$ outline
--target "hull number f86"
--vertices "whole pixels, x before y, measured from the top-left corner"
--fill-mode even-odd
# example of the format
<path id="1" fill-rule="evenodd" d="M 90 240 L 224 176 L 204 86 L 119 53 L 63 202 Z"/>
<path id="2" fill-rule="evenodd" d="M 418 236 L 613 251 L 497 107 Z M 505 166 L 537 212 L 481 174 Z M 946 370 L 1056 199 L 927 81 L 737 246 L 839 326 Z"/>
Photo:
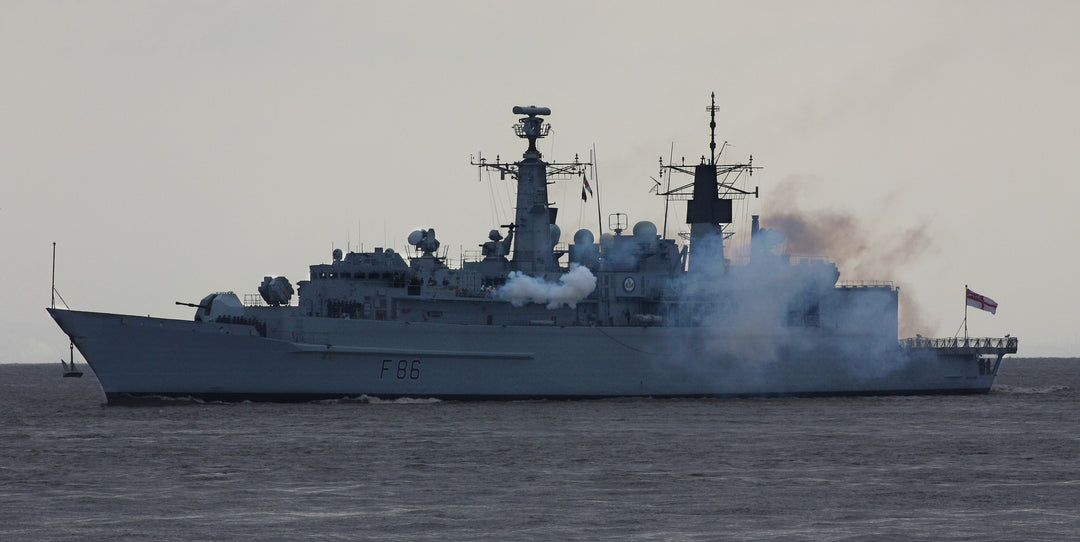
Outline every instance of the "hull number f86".
<path id="1" fill-rule="evenodd" d="M 380 379 L 387 378 L 395 378 L 400 380 L 409 379 L 415 380 L 420 378 L 421 360 L 398 360 L 384 359 L 381 366 Z"/>

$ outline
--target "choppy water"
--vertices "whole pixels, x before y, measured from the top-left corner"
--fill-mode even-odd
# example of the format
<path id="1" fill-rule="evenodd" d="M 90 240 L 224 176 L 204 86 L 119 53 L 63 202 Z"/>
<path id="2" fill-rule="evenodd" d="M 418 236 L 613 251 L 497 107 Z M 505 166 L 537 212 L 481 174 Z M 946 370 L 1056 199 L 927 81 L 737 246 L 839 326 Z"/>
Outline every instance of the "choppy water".
<path id="1" fill-rule="evenodd" d="M 565 540 L 612 539 L 661 540 L 1070 540 L 1080 536 L 1080 360 L 1007 360 L 994 391 L 986 396 L 723 400 L 628 400 L 484 403 L 431 402 L 276 404 L 180 404 L 108 408 L 91 372 L 81 379 L 61 379 L 59 365 L 0 365 L 0 540 Z"/>

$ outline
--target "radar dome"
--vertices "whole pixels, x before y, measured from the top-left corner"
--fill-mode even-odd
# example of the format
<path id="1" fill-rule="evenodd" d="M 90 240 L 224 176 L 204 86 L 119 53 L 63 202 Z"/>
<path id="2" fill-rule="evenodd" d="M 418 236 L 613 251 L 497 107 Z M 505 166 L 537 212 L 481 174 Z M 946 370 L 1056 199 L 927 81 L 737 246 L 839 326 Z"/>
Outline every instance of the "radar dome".
<path id="1" fill-rule="evenodd" d="M 561 236 L 561 229 L 555 224 L 551 224 L 549 229 L 551 237 L 552 246 L 556 245 L 559 241 Z"/>
<path id="2" fill-rule="evenodd" d="M 594 238 L 593 234 L 590 230 L 586 229 L 580 229 L 575 233 L 574 238 L 574 245 L 592 245 L 594 242 Z"/>
<path id="3" fill-rule="evenodd" d="M 423 239 L 424 235 L 424 230 L 416 230 L 408 235 L 407 241 L 410 245 L 415 246 L 419 245 Z"/>
<path id="4" fill-rule="evenodd" d="M 640 221 L 633 226 L 633 236 L 640 241 L 650 241 L 655 239 L 657 235 L 657 227 L 651 221 Z"/>
<path id="5" fill-rule="evenodd" d="M 336 261 L 340 261 L 342 258 L 343 254 L 341 249 L 334 249 L 332 253 L 333 260 Z"/>

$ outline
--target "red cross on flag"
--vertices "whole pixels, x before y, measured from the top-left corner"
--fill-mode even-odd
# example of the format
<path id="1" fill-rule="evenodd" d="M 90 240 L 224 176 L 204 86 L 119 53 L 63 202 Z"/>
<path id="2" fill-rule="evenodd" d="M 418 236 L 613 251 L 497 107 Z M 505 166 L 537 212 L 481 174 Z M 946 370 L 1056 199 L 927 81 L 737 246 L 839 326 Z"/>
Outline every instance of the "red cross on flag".
<path id="1" fill-rule="evenodd" d="M 995 314 L 996 315 L 997 303 L 988 297 L 976 293 L 969 289 L 966 289 L 967 305 Z"/>

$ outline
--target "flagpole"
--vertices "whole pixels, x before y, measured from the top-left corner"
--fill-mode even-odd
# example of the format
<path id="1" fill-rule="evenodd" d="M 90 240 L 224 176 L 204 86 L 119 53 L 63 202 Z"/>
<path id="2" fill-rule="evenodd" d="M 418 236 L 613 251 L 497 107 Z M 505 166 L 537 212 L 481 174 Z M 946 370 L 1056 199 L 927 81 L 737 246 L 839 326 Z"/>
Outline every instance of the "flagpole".
<path id="1" fill-rule="evenodd" d="M 967 322 L 968 314 L 968 306 L 967 299 L 969 287 L 966 283 L 965 288 L 964 304 L 965 308 L 964 325 L 964 337 L 965 345 L 967 344 L 968 336 Z"/>
<path id="2" fill-rule="evenodd" d="M 56 242 L 53 242 L 52 265 L 52 273 L 51 296 L 51 302 L 50 307 L 55 309 L 55 297 L 56 293 L 55 282 L 55 273 L 56 251 Z"/>

